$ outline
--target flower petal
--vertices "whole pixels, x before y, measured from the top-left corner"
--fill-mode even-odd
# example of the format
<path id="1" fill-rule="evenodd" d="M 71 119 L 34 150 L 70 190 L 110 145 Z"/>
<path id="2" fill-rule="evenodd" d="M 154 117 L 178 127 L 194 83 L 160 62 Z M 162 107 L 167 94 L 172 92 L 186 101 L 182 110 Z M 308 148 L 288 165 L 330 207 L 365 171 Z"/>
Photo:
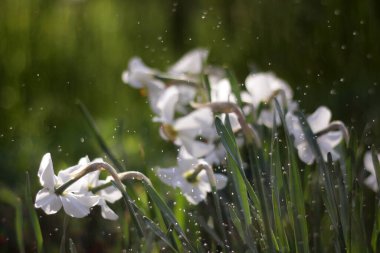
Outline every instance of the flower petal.
<path id="1" fill-rule="evenodd" d="M 199 132 L 204 128 L 209 128 L 212 126 L 214 118 L 213 119 L 213 114 L 210 108 L 203 108 L 195 110 L 186 116 L 183 117 L 176 120 L 173 126 L 177 131 L 196 130 Z"/>
<path id="2" fill-rule="evenodd" d="M 203 68 L 203 65 L 208 55 L 208 51 L 204 49 L 198 48 L 200 49 L 195 49 L 191 51 L 186 54 L 171 67 L 169 68 L 168 72 L 172 74 L 200 74 Z"/>
<path id="3" fill-rule="evenodd" d="M 227 176 L 224 175 L 219 173 L 215 173 L 216 187 L 217 191 L 218 190 L 225 188 L 227 184 L 228 179 Z"/>
<path id="4" fill-rule="evenodd" d="M 40 180 L 41 185 L 49 189 L 54 189 L 57 180 L 55 175 L 54 172 L 53 165 L 50 153 L 46 153 L 43 157 L 41 161 L 40 166 L 38 172 L 39 182 Z"/>
<path id="5" fill-rule="evenodd" d="M 175 110 L 175 107 L 178 101 L 179 96 L 179 92 L 177 88 L 178 87 L 173 86 L 168 88 L 167 88 L 162 95 L 161 95 L 157 104 L 157 108 L 159 109 L 159 113 L 160 117 L 158 121 L 170 124 L 173 122 Z"/>
<path id="6" fill-rule="evenodd" d="M 307 117 L 307 120 L 314 134 L 328 127 L 329 123 L 331 119 L 331 112 L 328 108 L 324 106 L 320 106 L 314 113 Z"/>
<path id="7" fill-rule="evenodd" d="M 315 157 L 310 147 L 306 141 L 304 141 L 297 145 L 296 147 L 298 151 L 299 158 L 305 163 L 309 165 L 313 163 L 315 158 Z"/>
<path id="8" fill-rule="evenodd" d="M 44 188 L 39 191 L 36 196 L 35 205 L 36 208 L 42 208 L 46 214 L 54 214 L 58 212 L 61 208 L 62 204 L 59 198 L 55 193 L 50 191 L 46 188 Z"/>
<path id="9" fill-rule="evenodd" d="M 100 205 L 101 209 L 101 214 L 104 219 L 113 220 L 117 220 L 118 218 L 118 216 L 106 203 L 105 201 L 104 204 L 102 204 Z"/>
<path id="10" fill-rule="evenodd" d="M 94 196 L 78 195 L 71 193 L 67 193 L 64 195 L 60 196 L 65 212 L 72 217 L 81 218 L 88 215 L 90 212 L 90 207 L 91 207 L 97 204 L 99 200 L 99 196 Z"/>

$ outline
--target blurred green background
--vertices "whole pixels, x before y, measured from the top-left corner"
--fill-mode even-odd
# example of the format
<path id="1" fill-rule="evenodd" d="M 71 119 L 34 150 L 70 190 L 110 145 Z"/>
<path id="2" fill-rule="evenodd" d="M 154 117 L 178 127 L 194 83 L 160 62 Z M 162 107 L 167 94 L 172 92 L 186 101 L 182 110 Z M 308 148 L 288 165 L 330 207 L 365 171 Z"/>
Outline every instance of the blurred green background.
<path id="1" fill-rule="evenodd" d="M 158 165 L 168 165 L 174 163 L 174 147 L 159 138 L 157 125 L 151 122 L 152 116 L 146 100 L 138 92 L 121 82 L 121 74 L 132 56 L 140 56 L 150 66 L 164 70 L 186 52 L 195 47 L 204 47 L 211 50 L 209 62 L 232 68 L 242 82 L 250 70 L 272 70 L 292 86 L 302 107 L 309 113 L 323 103 L 332 109 L 334 119 L 340 119 L 361 133 L 365 125 L 378 117 L 380 109 L 379 89 L 380 75 L 380 2 L 376 0 L 307 0 L 282 1 L 278 0 L 255 1 L 237 0 L 184 1 L 70 0 L 0 0 L 0 165 L 1 172 L 0 183 L 22 194 L 25 181 L 25 170 L 30 172 L 34 191 L 38 188 L 36 175 L 41 157 L 46 152 L 51 152 L 56 169 L 74 163 L 82 156 L 87 154 L 92 158 L 105 155 L 98 146 L 75 102 L 78 98 L 86 105 L 96 121 L 101 132 L 120 160 L 130 169 L 140 170 Z M 378 144 L 380 127 L 376 127 Z"/>

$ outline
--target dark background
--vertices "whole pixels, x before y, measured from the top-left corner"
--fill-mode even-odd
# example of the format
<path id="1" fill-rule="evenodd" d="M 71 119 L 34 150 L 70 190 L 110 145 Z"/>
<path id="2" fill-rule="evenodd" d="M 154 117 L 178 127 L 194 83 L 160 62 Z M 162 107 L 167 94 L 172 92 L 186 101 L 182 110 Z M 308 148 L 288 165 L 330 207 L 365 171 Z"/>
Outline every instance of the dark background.
<path id="1" fill-rule="evenodd" d="M 84 119 L 75 103 L 78 98 L 86 105 L 96 121 L 101 132 L 120 160 L 130 169 L 144 170 L 157 165 L 166 165 L 174 163 L 174 147 L 160 139 L 157 125 L 151 122 L 152 116 L 146 101 L 138 92 L 121 82 L 121 74 L 132 56 L 140 56 L 150 66 L 164 70 L 186 52 L 196 47 L 205 47 L 211 50 L 209 62 L 233 69 L 242 83 L 250 70 L 261 71 L 272 70 L 291 85 L 295 92 L 295 97 L 307 112 L 312 112 L 321 104 L 331 108 L 334 119 L 340 119 L 359 133 L 363 131 L 365 125 L 378 117 L 380 108 L 379 86 L 380 48 L 380 2 L 376 0 L 360 0 L 284 1 L 276 0 L 254 1 L 237 0 L 187 1 L 66 0 L 0 0 L 0 166 L 1 172 L 0 183 L 9 187 L 16 192 L 23 193 L 25 181 L 25 171 L 30 171 L 33 189 L 37 190 L 38 186 L 36 175 L 41 157 L 46 152 L 51 152 L 56 170 L 74 163 L 81 157 L 87 154 L 92 158 L 104 155 L 96 143 Z M 377 124 L 374 137 L 371 141 L 379 143 L 379 128 Z"/>

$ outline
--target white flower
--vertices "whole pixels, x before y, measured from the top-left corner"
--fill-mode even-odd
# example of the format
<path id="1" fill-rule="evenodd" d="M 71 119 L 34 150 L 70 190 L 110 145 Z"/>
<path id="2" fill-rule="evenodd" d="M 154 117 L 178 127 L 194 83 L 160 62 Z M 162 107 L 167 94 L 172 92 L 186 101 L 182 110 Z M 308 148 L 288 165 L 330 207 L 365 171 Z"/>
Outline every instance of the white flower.
<path id="1" fill-rule="evenodd" d="M 110 208 L 109 208 L 106 202 L 113 203 L 120 199 L 122 196 L 121 192 L 113 186 L 110 186 L 106 188 L 99 191 L 94 194 L 100 198 L 98 204 L 101 208 L 101 214 L 103 218 L 111 220 L 116 220 L 119 216 Z M 85 175 L 72 185 L 70 189 L 74 188 L 92 195 L 91 191 L 92 189 L 107 183 L 111 181 L 113 177 L 109 176 L 106 180 L 100 180 L 99 177 L 100 172 L 98 169 L 97 171 L 91 172 Z M 78 172 L 81 168 L 77 166 L 74 166 L 70 168 L 59 173 L 58 176 L 69 179 L 69 175 Z M 80 159 L 79 164 L 87 164 L 99 162 L 104 163 L 103 159 L 99 158 L 90 161 L 87 156 Z"/>
<path id="2" fill-rule="evenodd" d="M 206 171 L 202 170 L 197 174 L 195 178 L 192 178 L 193 174 L 199 165 L 206 164 L 209 166 L 206 161 L 197 159 L 191 156 L 185 152 L 181 152 L 178 158 L 178 167 L 167 168 L 163 168 L 157 169 L 156 173 L 161 180 L 166 184 L 175 188 L 180 188 L 183 194 L 190 203 L 195 205 L 199 204 L 203 200 L 205 200 L 208 192 L 211 192 L 211 187 Z M 222 189 L 226 186 L 227 181 L 227 177 L 225 175 L 216 173 L 215 176 L 216 182 L 216 186 L 217 190 Z"/>
<path id="3" fill-rule="evenodd" d="M 175 110 L 175 106 L 179 97 L 178 89 L 174 86 L 167 89 L 158 104 L 159 114 L 160 116 L 154 119 L 157 122 L 161 122 L 160 134 L 164 139 L 172 141 L 178 146 L 184 146 L 190 154 L 196 157 L 200 157 L 205 155 L 211 151 L 215 146 L 208 140 L 205 137 L 216 131 L 215 130 L 213 124 L 214 119 L 211 109 L 207 108 L 198 109 L 185 116 L 176 119 L 174 118 Z"/>
<path id="4" fill-rule="evenodd" d="M 320 106 L 314 113 L 307 117 L 307 121 L 310 126 L 312 131 L 317 137 L 317 142 L 319 146 L 323 156 L 324 160 L 327 161 L 327 154 L 331 152 L 332 158 L 334 161 L 339 159 L 340 157 L 339 153 L 333 149 L 341 142 L 344 134 L 340 131 L 327 131 L 330 125 L 331 113 L 329 109 L 324 106 Z M 306 139 L 305 138 L 299 118 L 292 113 L 293 112 L 288 112 L 286 116 L 286 122 L 290 132 L 294 137 L 294 144 L 298 151 L 298 154 L 301 160 L 307 164 L 311 164 L 314 162 L 315 158 L 314 154 Z"/>
<path id="5" fill-rule="evenodd" d="M 128 65 L 128 69 L 122 73 L 122 79 L 124 83 L 128 84 L 133 87 L 139 89 L 146 90 L 151 107 L 154 112 L 157 112 L 156 104 L 157 104 L 159 98 L 165 89 L 165 85 L 162 81 L 155 79 L 154 75 L 159 74 L 159 72 L 146 66 L 140 58 L 135 57 L 130 60 Z"/>
<path id="6" fill-rule="evenodd" d="M 175 76 L 178 78 L 188 78 L 192 76 L 196 76 L 201 74 L 202 70 L 203 70 L 204 64 L 208 56 L 208 51 L 205 49 L 198 48 L 190 51 L 187 53 L 173 65 L 168 69 L 168 73 L 171 75 Z"/>
<path id="7" fill-rule="evenodd" d="M 36 195 L 35 206 L 37 208 L 42 208 L 46 214 L 54 214 L 60 210 L 62 206 L 67 214 L 73 217 L 80 218 L 90 214 L 90 208 L 97 204 L 99 200 L 99 197 L 86 193 L 74 186 L 68 188 L 61 194 L 56 194 L 55 190 L 64 183 L 61 175 L 57 177 L 54 173 L 53 166 L 50 153 L 48 153 L 43 156 L 38 173 L 40 182 L 43 187 Z M 68 169 L 75 170 L 82 167 L 84 164 L 79 164 Z"/>
<path id="8" fill-rule="evenodd" d="M 291 89 L 287 83 L 277 77 L 273 73 L 267 72 L 269 73 L 263 73 L 251 74 L 247 77 L 245 81 L 247 92 L 242 92 L 241 95 L 242 101 L 249 104 L 252 104 L 256 111 L 261 103 L 265 104 L 269 108 L 263 108 L 258 116 L 257 123 L 265 125 L 266 127 L 273 128 L 273 115 L 275 112 L 276 118 L 276 123 L 279 125 L 281 121 L 277 111 L 270 101 L 274 95 L 283 109 L 285 104 L 289 111 L 296 109 L 297 105 L 296 103 L 292 101 L 293 93 Z M 277 94 L 281 90 L 285 95 L 285 100 L 283 95 Z"/>
<path id="9" fill-rule="evenodd" d="M 371 189 L 376 192 L 379 190 L 376 174 L 372 157 L 372 155 L 371 151 L 367 151 L 364 157 L 364 166 L 365 170 L 369 172 L 370 174 L 364 181 L 365 184 Z M 380 154 L 378 154 L 377 157 L 380 161 Z"/>

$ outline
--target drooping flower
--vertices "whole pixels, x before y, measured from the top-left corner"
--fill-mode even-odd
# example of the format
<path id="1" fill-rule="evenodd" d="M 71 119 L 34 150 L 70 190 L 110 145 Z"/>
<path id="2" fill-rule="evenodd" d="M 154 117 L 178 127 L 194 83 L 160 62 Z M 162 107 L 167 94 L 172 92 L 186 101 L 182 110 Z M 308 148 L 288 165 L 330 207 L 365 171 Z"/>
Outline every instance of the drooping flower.
<path id="1" fill-rule="evenodd" d="M 341 142 L 345 132 L 340 129 L 333 127 L 338 121 L 330 123 L 331 116 L 331 112 L 326 106 L 320 106 L 314 113 L 307 117 L 307 121 L 310 126 L 313 133 L 317 138 L 317 142 L 321 151 L 323 157 L 326 162 L 327 160 L 327 154 L 331 153 L 333 161 L 340 159 L 340 155 L 334 148 Z M 301 160 L 307 164 L 311 164 L 315 161 L 315 156 L 305 137 L 302 127 L 301 123 L 298 117 L 293 114 L 292 112 L 288 112 L 286 116 L 286 122 L 290 132 L 294 137 L 294 144 L 298 151 L 298 154 Z M 343 123 L 339 122 L 340 126 L 344 126 Z"/>
<path id="2" fill-rule="evenodd" d="M 96 170 L 85 175 L 76 182 L 70 187 L 74 187 L 82 192 L 84 192 L 92 195 L 93 194 L 99 197 L 99 201 L 97 205 L 101 206 L 101 214 L 103 218 L 111 220 L 117 220 L 118 216 L 107 204 L 106 202 L 113 203 L 120 199 L 122 196 L 121 192 L 113 186 L 109 186 L 96 192 L 92 193 L 92 190 L 102 185 L 106 184 L 112 180 L 111 176 L 107 177 L 106 180 L 100 180 L 99 177 L 100 171 Z M 69 179 L 70 175 L 77 172 L 81 167 L 75 166 L 63 171 L 58 174 L 62 178 Z M 78 164 L 87 164 L 101 162 L 99 163 L 104 163 L 103 159 L 99 158 L 90 161 L 88 156 L 81 158 Z"/>
<path id="3" fill-rule="evenodd" d="M 279 116 L 272 102 L 273 98 L 276 98 L 282 108 L 287 107 L 289 111 L 294 110 L 298 105 L 292 100 L 293 96 L 293 93 L 289 85 L 284 81 L 275 76 L 273 73 L 268 72 L 264 73 L 251 74 L 246 78 L 245 83 L 248 92 L 242 92 L 241 95 L 242 101 L 251 105 L 252 105 L 256 113 L 258 113 L 257 118 L 257 123 L 265 125 L 266 127 L 273 128 L 273 115 L 275 112 L 276 118 L 276 123 L 279 125 L 281 121 Z M 265 106 L 258 112 L 258 111 L 260 104 L 262 104 Z"/>
<path id="4" fill-rule="evenodd" d="M 211 187 L 209 179 L 205 170 L 199 170 L 199 166 L 211 166 L 204 160 L 198 159 L 193 157 L 189 154 L 184 151 L 179 153 L 178 162 L 178 166 L 170 168 L 163 168 L 157 169 L 156 173 L 162 182 L 174 188 L 179 188 L 188 201 L 192 204 L 196 205 L 207 198 L 207 192 L 211 192 Z M 223 189 L 226 185 L 227 181 L 227 177 L 223 174 L 215 173 L 216 189 L 218 190 Z"/>
<path id="5" fill-rule="evenodd" d="M 369 172 L 371 174 L 364 180 L 364 184 L 366 185 L 375 192 L 377 192 L 379 189 L 374 165 L 371 151 L 367 151 L 364 157 L 364 166 L 365 170 Z M 377 159 L 380 160 L 380 152 L 377 156 Z"/>
<path id="6" fill-rule="evenodd" d="M 53 165 L 50 153 L 48 153 L 43 156 L 38 173 L 39 180 L 43 188 L 37 193 L 35 203 L 35 208 L 42 208 L 46 214 L 53 214 L 59 211 L 63 207 L 65 212 L 72 217 L 81 218 L 89 214 L 90 212 L 90 208 L 96 205 L 99 201 L 99 197 L 87 192 L 82 191 L 79 187 L 72 185 L 67 188 L 61 193 L 56 193 L 57 188 L 65 183 L 63 174 L 56 176 L 54 173 Z M 82 162 L 68 169 L 72 170 L 76 170 L 81 168 L 86 165 Z"/>
<path id="7" fill-rule="evenodd" d="M 200 157 L 205 155 L 211 151 L 214 147 L 212 143 L 204 137 L 210 135 L 211 132 L 215 132 L 213 124 L 213 112 L 208 108 L 197 109 L 185 116 L 175 119 L 175 107 L 179 97 L 179 93 L 177 88 L 173 86 L 167 89 L 158 104 L 159 116 L 155 118 L 155 121 L 162 123 L 160 130 L 161 136 L 166 140 L 172 141 L 178 146 L 184 146 L 190 154 L 196 157 Z"/>
<path id="8" fill-rule="evenodd" d="M 165 84 L 161 81 L 155 78 L 155 75 L 160 73 L 158 71 L 150 68 L 145 65 L 141 59 L 137 57 L 133 57 L 129 62 L 128 67 L 129 68 L 122 73 L 122 79 L 124 83 L 128 84 L 133 87 L 139 89 L 146 90 L 151 107 L 154 112 L 157 112 L 157 108 L 156 105 L 160 96 L 165 89 Z"/>

